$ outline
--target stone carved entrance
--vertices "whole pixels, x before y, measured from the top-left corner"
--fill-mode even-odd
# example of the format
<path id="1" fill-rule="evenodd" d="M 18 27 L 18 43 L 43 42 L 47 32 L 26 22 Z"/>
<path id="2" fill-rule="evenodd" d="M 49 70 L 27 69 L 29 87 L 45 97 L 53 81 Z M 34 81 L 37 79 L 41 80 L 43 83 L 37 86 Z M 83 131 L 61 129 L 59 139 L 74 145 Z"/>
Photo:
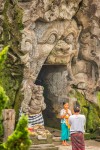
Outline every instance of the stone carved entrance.
<path id="1" fill-rule="evenodd" d="M 44 115 L 45 125 L 50 126 L 56 128 L 60 128 L 60 123 L 59 114 L 60 110 L 63 106 L 63 102 L 64 102 L 68 101 L 67 96 L 67 83 L 68 85 L 67 77 L 68 73 L 66 69 L 66 66 L 62 65 L 50 65 L 44 64 L 36 80 L 35 84 L 40 85 L 44 87 L 44 91 L 43 96 L 44 94 L 44 100 L 46 104 L 46 108 L 43 112 Z"/>

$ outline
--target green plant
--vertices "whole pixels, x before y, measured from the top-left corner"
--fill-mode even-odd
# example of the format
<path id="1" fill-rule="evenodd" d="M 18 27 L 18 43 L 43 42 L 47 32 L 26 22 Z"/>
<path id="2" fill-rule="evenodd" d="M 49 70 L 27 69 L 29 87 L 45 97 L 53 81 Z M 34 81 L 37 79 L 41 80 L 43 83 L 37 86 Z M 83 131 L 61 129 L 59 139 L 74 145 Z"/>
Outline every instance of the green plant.
<path id="1" fill-rule="evenodd" d="M 5 61 L 7 57 L 7 53 L 9 49 L 9 46 L 5 46 L 7 47 L 4 47 L 2 51 L 0 53 L 0 71 L 2 69 L 3 65 L 3 64 Z"/>
<path id="2" fill-rule="evenodd" d="M 3 131 L 2 118 L 2 110 L 7 107 L 7 104 L 9 99 L 4 90 L 3 87 L 0 86 L 0 136 L 3 135 Z"/>
<path id="3" fill-rule="evenodd" d="M 0 117 L 2 114 L 2 110 L 7 107 L 7 104 L 9 99 L 4 90 L 3 87 L 0 86 Z"/>
<path id="4" fill-rule="evenodd" d="M 26 115 L 25 117 L 24 114 L 20 119 L 17 125 L 15 130 L 12 134 L 12 135 L 9 136 L 6 142 L 0 145 L 0 148 L 2 148 L 2 150 L 28 150 L 30 146 L 31 142 L 29 135 L 29 133 L 27 127 L 28 123 L 28 119 Z"/>

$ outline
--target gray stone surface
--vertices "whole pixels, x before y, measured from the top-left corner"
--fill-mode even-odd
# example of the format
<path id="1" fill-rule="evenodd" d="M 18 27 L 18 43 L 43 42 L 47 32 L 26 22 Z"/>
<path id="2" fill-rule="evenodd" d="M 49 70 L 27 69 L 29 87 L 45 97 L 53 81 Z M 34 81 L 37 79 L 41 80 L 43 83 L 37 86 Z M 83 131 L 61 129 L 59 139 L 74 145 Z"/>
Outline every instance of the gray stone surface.
<path id="1" fill-rule="evenodd" d="M 85 142 L 86 146 L 85 149 L 88 150 L 100 150 L 100 142 L 97 142 L 93 140 L 88 140 L 86 141 Z M 70 146 L 63 146 L 59 145 L 58 147 L 60 148 L 57 150 L 72 150 L 72 147 Z"/>
<path id="2" fill-rule="evenodd" d="M 32 145 L 30 149 L 31 150 L 58 150 L 58 147 L 54 146 L 54 144 L 42 144 L 38 145 Z"/>
<path id="3" fill-rule="evenodd" d="M 53 144 L 44 144 L 31 146 L 30 150 L 72 150 L 72 146 L 71 145 L 69 146 L 62 146 L 61 143 L 57 144 L 55 148 Z M 85 143 L 86 146 L 85 147 L 86 150 L 100 150 L 100 142 L 97 142 L 93 140 L 86 140 Z M 69 144 L 71 144 L 70 141 Z"/>
<path id="4" fill-rule="evenodd" d="M 34 0 L 30 1 L 26 0 L 25 2 L 22 1 L 17 4 L 23 9 L 23 15 L 22 20 L 24 28 L 22 31 L 22 35 L 21 48 L 20 50 L 22 54 L 20 57 L 21 62 L 24 66 L 23 75 L 22 89 L 23 97 L 22 107 L 24 110 L 24 107 L 28 108 L 28 104 L 32 102 L 33 109 L 31 113 L 38 113 L 42 111 L 41 106 L 37 107 L 36 103 L 41 100 L 36 98 L 31 94 L 36 95 L 35 92 L 35 88 L 32 89 L 31 83 L 35 84 L 37 79 L 42 80 L 38 76 L 41 70 L 44 65 L 47 65 L 49 71 L 51 69 L 49 65 L 58 65 L 58 69 L 52 70 L 47 74 L 43 76 L 44 81 L 41 85 L 46 87 L 46 92 L 45 92 L 47 96 L 45 101 L 49 105 L 50 100 L 52 110 L 51 111 L 55 113 L 56 117 L 58 114 L 59 108 L 63 99 L 72 96 L 72 93 L 75 93 L 75 89 L 82 93 L 87 100 L 92 102 L 99 106 L 97 92 L 100 88 L 100 50 L 99 52 L 100 46 L 99 42 L 100 38 L 100 31 L 99 27 L 100 7 L 99 0 L 94 1 L 92 0 L 66 0 L 50 0 Z M 59 67 L 63 65 L 66 67 L 63 70 Z M 71 106 L 73 101 L 70 97 Z M 89 111 L 88 108 L 85 112 Z"/>

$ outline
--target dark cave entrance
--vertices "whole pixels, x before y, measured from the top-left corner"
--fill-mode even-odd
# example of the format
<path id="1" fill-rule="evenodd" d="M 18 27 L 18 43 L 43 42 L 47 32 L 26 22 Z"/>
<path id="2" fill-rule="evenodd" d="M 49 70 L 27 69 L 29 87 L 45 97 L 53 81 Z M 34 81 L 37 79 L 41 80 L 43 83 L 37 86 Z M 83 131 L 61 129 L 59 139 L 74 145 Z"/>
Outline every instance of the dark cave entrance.
<path id="1" fill-rule="evenodd" d="M 67 66 L 61 65 L 43 65 L 39 74 L 37 78 L 35 83 L 36 85 L 40 85 L 44 87 L 44 100 L 46 104 L 46 108 L 43 112 L 44 119 L 45 125 L 46 126 L 54 128 L 56 128 L 60 129 L 60 121 L 59 114 L 62 107 L 63 109 L 63 102 L 66 101 L 67 93 L 67 77 L 66 77 L 68 73 L 66 67 Z"/>

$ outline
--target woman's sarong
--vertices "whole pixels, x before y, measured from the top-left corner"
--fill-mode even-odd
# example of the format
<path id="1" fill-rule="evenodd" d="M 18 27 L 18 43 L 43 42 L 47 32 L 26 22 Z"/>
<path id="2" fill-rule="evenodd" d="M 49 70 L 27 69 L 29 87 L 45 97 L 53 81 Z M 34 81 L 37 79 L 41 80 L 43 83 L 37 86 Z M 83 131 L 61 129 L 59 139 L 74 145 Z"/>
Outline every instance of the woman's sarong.
<path id="1" fill-rule="evenodd" d="M 82 132 L 79 132 L 71 134 L 72 148 L 72 150 L 85 150 L 84 136 Z"/>
<path id="2" fill-rule="evenodd" d="M 61 140 L 69 140 L 69 130 L 67 125 L 65 124 L 67 123 L 61 123 Z"/>

